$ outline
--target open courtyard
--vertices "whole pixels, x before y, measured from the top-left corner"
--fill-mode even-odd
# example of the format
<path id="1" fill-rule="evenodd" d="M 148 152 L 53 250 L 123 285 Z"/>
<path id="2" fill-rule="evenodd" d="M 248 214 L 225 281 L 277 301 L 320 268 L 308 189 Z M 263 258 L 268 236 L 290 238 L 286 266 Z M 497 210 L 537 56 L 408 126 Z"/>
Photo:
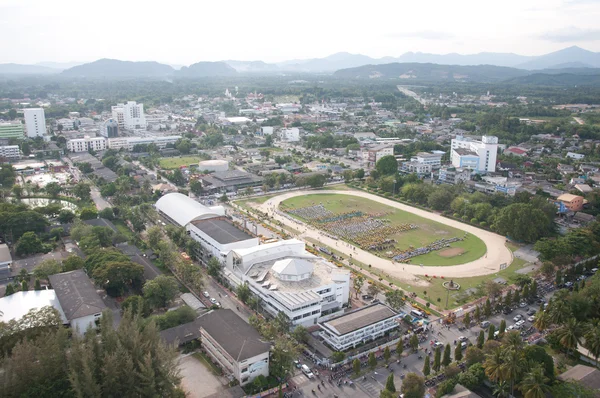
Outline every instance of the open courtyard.
<path id="1" fill-rule="evenodd" d="M 261 204 L 255 202 L 254 207 L 269 214 L 272 218 L 300 232 L 299 239 L 318 241 L 386 274 L 404 281 L 414 280 L 414 275 L 443 276 L 447 278 L 465 278 L 499 273 L 502 264 L 511 265 L 513 258 L 512 253 L 505 245 L 506 241 L 505 237 L 443 216 L 361 191 L 325 191 L 294 191 L 273 197 Z M 347 238 L 348 243 L 321 228 L 318 221 L 304 221 L 314 213 L 305 213 L 303 218 L 301 208 L 321 205 L 316 212 L 323 212 L 319 221 L 332 222 L 338 221 L 335 214 L 346 214 L 345 218 L 350 220 L 360 215 L 346 215 L 356 210 L 390 219 L 382 226 L 396 228 L 390 236 L 395 240 L 395 250 L 405 250 L 411 246 L 418 248 L 444 238 L 463 238 L 444 247 L 411 258 L 411 262 L 393 260 L 385 250 L 380 253 L 361 247 L 351 239 Z M 346 227 L 342 230 L 347 234 L 355 233 L 356 228 Z M 295 216 L 285 211 L 299 210 Z M 404 230 L 398 230 L 400 225 L 404 225 Z M 412 223 L 416 228 L 409 228 Z M 333 217 L 327 212 L 334 213 Z M 357 207 L 350 207 L 353 203 Z"/>
<path id="2" fill-rule="evenodd" d="M 167 170 L 179 168 L 183 166 L 189 166 L 193 165 L 198 166 L 199 162 L 206 159 L 197 156 L 180 156 L 182 157 L 160 158 L 160 167 Z"/>

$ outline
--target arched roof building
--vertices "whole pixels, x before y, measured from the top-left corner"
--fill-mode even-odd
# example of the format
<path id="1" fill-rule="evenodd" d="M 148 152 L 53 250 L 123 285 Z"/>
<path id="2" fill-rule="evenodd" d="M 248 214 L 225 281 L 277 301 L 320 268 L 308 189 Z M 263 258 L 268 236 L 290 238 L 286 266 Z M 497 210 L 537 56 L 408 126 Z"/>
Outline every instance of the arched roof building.
<path id="1" fill-rule="evenodd" d="M 221 206 L 208 207 L 180 193 L 169 193 L 160 198 L 154 205 L 159 213 L 177 225 L 184 227 L 193 221 L 201 220 L 223 216 L 225 215 L 225 209 Z"/>

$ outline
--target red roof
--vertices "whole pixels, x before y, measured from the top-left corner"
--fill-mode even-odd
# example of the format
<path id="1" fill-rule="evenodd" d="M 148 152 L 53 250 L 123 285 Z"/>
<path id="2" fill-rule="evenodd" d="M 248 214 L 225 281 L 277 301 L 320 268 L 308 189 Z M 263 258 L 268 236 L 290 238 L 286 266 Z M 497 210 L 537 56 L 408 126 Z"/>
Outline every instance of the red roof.
<path id="1" fill-rule="evenodd" d="M 508 148 L 507 151 L 509 151 L 519 155 L 527 153 L 527 151 L 519 148 Z"/>

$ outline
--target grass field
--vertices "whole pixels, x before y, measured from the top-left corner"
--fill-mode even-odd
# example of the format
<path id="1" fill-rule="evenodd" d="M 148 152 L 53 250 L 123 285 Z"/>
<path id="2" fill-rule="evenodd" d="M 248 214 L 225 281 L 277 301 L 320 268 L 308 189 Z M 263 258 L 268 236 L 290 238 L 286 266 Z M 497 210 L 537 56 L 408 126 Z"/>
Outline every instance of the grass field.
<path id="1" fill-rule="evenodd" d="M 182 166 L 188 166 L 193 164 L 197 164 L 204 159 L 200 157 L 196 156 L 183 156 L 185 157 L 162 158 L 160 160 L 160 167 L 164 169 L 174 169 L 178 168 Z"/>
<path id="2" fill-rule="evenodd" d="M 397 233 L 389 237 L 397 241 L 396 248 L 400 250 L 407 249 L 411 246 L 415 248 L 422 247 L 442 238 L 464 237 L 463 231 L 423 218 L 411 213 L 403 211 L 363 198 L 343 195 L 329 194 L 321 194 L 317 195 L 308 195 L 291 198 L 281 203 L 281 210 L 291 210 L 321 204 L 330 211 L 336 214 L 352 211 L 361 211 L 365 213 L 387 213 L 384 218 L 390 220 L 393 226 L 408 223 L 417 225 L 416 229 Z M 486 253 L 485 243 L 470 233 L 466 239 L 450 244 L 450 248 L 461 249 L 453 252 L 444 250 L 431 252 L 411 259 L 412 264 L 435 265 L 455 265 L 469 262 L 481 257 Z"/>

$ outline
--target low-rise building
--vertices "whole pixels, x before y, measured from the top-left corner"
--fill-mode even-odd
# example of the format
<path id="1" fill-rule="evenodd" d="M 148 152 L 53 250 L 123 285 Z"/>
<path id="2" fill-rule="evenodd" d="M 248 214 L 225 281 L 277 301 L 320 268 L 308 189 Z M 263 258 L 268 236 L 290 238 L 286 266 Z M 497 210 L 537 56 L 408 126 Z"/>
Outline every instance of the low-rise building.
<path id="1" fill-rule="evenodd" d="M 71 152 L 86 152 L 91 149 L 95 151 L 101 151 L 107 149 L 107 143 L 106 138 L 102 137 L 92 137 L 86 136 L 83 138 L 72 139 L 67 141 L 67 149 Z"/>
<path id="2" fill-rule="evenodd" d="M 0 125 L 0 139 L 16 139 L 20 140 L 24 139 L 25 134 L 24 125 L 19 122 L 2 122 Z"/>
<path id="3" fill-rule="evenodd" d="M 586 155 L 572 152 L 567 152 L 566 157 L 569 158 L 576 160 L 580 160 L 584 158 L 585 156 Z"/>
<path id="4" fill-rule="evenodd" d="M 178 135 L 171 136 L 159 136 L 137 137 L 128 137 L 108 138 L 108 147 L 111 149 L 119 150 L 123 148 L 130 152 L 134 149 L 136 145 L 145 145 L 154 144 L 160 149 L 164 149 L 169 144 L 174 144 L 182 137 Z"/>
<path id="5" fill-rule="evenodd" d="M 404 171 L 410 173 L 415 173 L 419 175 L 429 174 L 431 173 L 433 169 L 431 164 L 426 164 L 415 161 L 409 161 L 411 162 L 406 162 L 402 163 L 402 171 Z"/>
<path id="6" fill-rule="evenodd" d="M 430 165 L 432 169 L 436 170 L 441 167 L 441 159 L 444 152 L 438 151 L 432 153 L 422 152 L 417 153 L 416 155 L 411 158 L 411 162 L 415 162 L 426 165 Z"/>
<path id="7" fill-rule="evenodd" d="M 583 209 L 584 199 L 582 196 L 575 195 L 569 194 L 563 194 L 557 197 L 557 201 L 561 203 L 570 211 L 574 212 L 579 211 Z"/>
<path id="8" fill-rule="evenodd" d="M 439 171 L 439 180 L 442 182 L 452 184 L 457 184 L 463 182 L 470 181 L 471 177 L 472 170 L 468 169 L 451 167 L 442 167 Z"/>
<path id="9" fill-rule="evenodd" d="M 282 129 L 281 129 L 279 134 L 280 138 L 282 141 L 293 142 L 298 142 L 300 139 L 300 133 L 299 128 L 293 127 L 292 128 Z"/>
<path id="10" fill-rule="evenodd" d="M 0 298 L 0 321 L 4 322 L 8 322 L 12 320 L 19 320 L 31 310 L 39 310 L 48 306 L 55 308 L 58 312 L 64 325 L 68 323 L 57 296 L 55 290 L 32 290 L 30 291 L 20 291 L 8 296 Z"/>
<path id="11" fill-rule="evenodd" d="M 12 161 L 20 159 L 20 150 L 18 145 L 6 145 L 4 146 L 0 146 L 0 159 L 9 160 L 7 161 Z"/>
<path id="12" fill-rule="evenodd" d="M 228 170 L 230 171 L 217 172 L 207 175 L 201 177 L 203 185 L 206 191 L 223 192 L 232 192 L 249 187 L 254 187 L 261 186 L 263 181 L 261 177 L 239 170 Z"/>
<path id="13" fill-rule="evenodd" d="M 393 149 L 393 144 L 381 144 L 369 148 L 363 151 L 363 160 L 368 163 L 368 167 L 374 167 L 379 160 L 385 156 L 389 156 L 394 154 Z"/>
<path id="14" fill-rule="evenodd" d="M 383 336 L 388 333 L 398 328 L 398 320 L 402 315 L 389 307 L 381 303 L 376 303 L 347 313 L 320 323 L 322 330 L 319 335 L 332 347 L 337 351 L 343 351 L 356 346 Z"/>
<path id="15" fill-rule="evenodd" d="M 226 257 L 225 266 L 225 275 L 236 285 L 247 282 L 252 292 L 259 297 L 264 308 L 275 317 L 281 311 L 296 325 L 314 326 L 320 318 L 338 313 L 348 303 L 350 277 L 349 272 L 332 264 L 317 256 L 306 251 L 304 242 L 295 239 L 291 239 L 248 248 L 231 250 Z"/>

